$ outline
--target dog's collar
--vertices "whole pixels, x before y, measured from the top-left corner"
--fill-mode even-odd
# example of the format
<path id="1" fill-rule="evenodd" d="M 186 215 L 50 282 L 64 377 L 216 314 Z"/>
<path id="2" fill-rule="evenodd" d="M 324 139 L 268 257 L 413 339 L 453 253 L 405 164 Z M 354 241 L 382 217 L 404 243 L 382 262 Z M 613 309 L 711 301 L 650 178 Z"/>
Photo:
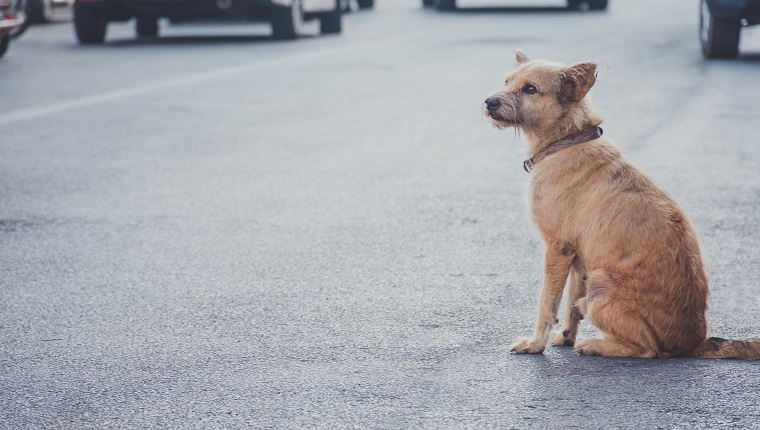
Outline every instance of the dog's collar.
<path id="1" fill-rule="evenodd" d="M 596 139 L 602 136 L 603 132 L 602 127 L 593 127 L 579 132 L 568 135 L 559 140 L 551 143 L 539 151 L 530 158 L 524 161 L 523 166 L 526 172 L 530 172 L 534 165 L 549 156 L 569 147 Z"/>

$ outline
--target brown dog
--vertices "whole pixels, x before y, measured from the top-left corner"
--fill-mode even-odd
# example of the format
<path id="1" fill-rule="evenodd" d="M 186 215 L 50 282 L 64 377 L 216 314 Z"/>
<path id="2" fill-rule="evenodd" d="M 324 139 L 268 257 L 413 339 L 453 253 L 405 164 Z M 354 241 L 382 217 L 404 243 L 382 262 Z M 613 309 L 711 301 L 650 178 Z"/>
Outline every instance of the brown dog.
<path id="1" fill-rule="evenodd" d="M 575 345 L 580 320 L 585 317 L 604 334 L 604 338 L 579 341 L 574 347 L 580 354 L 625 357 L 684 357 L 760 359 L 760 339 L 737 341 L 706 337 L 707 281 L 695 232 L 689 220 L 670 195 L 628 161 L 617 147 L 601 135 L 601 119 L 588 104 L 586 95 L 596 81 L 597 64 L 584 63 L 568 67 L 547 61 L 530 61 L 519 49 L 516 55 L 518 66 L 507 78 L 505 87 L 485 101 L 485 112 L 496 128 L 515 127 L 523 132 L 529 143 L 533 157 L 525 162 L 525 169 L 532 172 L 530 194 L 533 218 L 546 243 L 543 289 L 540 296 L 537 323 L 532 338 L 520 338 L 511 348 L 514 353 L 542 353 L 549 341 L 567 279 L 569 287 L 563 331 L 553 333 L 552 345 Z"/>

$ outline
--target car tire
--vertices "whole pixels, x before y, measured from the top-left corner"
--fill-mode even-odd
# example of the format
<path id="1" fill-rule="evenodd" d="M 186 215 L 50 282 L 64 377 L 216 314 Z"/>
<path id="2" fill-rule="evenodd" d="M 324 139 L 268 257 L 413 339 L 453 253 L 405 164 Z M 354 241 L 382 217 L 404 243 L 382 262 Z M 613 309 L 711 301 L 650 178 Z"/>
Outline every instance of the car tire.
<path id="1" fill-rule="evenodd" d="M 358 5 L 359 9 L 370 9 L 374 7 L 374 0 L 357 0 Z"/>
<path id="2" fill-rule="evenodd" d="M 7 34 L 3 36 L 0 36 L 0 59 L 7 51 L 10 43 L 11 35 Z"/>
<path id="3" fill-rule="evenodd" d="M 334 10 L 323 14 L 320 17 L 320 30 L 321 34 L 334 34 L 341 33 L 342 29 L 342 17 L 343 13 L 342 9 L 342 5 L 340 1 L 336 1 L 336 6 Z"/>
<path id="4" fill-rule="evenodd" d="M 158 19 L 154 17 L 137 17 L 135 27 L 137 36 L 140 38 L 154 38 L 158 37 L 159 32 Z"/>
<path id="5" fill-rule="evenodd" d="M 608 0 L 568 0 L 567 3 L 569 9 L 580 10 L 584 10 L 585 7 L 589 10 L 603 10 L 607 9 L 608 5 Z"/>
<path id="6" fill-rule="evenodd" d="M 107 28 L 107 22 L 100 12 L 96 10 L 80 8 L 75 8 L 74 13 L 74 20 L 75 32 L 80 44 L 99 44 L 104 42 Z"/>
<path id="7" fill-rule="evenodd" d="M 422 3 L 423 7 L 429 7 L 434 5 L 434 0 L 422 0 Z"/>
<path id="8" fill-rule="evenodd" d="M 718 19 L 711 14 L 705 0 L 701 0 L 700 29 L 700 37 L 702 52 L 705 58 L 736 58 L 739 53 L 739 45 L 741 29 L 741 24 L 737 21 L 730 21 Z"/>
<path id="9" fill-rule="evenodd" d="M 28 0 L 27 8 L 29 15 L 29 21 L 32 23 L 48 23 L 54 20 L 54 8 L 52 0 Z"/>
<path id="10" fill-rule="evenodd" d="M 283 40 L 293 40 L 298 38 L 300 33 L 303 22 L 303 13 L 300 0 L 292 0 L 290 7 L 278 7 L 273 9 L 271 20 L 273 38 Z"/>
<path id="11" fill-rule="evenodd" d="M 454 10 L 457 8 L 456 4 L 456 0 L 433 0 L 438 10 Z"/>
<path id="12" fill-rule="evenodd" d="M 606 10 L 608 6 L 608 0 L 588 0 L 589 11 L 590 10 Z"/>

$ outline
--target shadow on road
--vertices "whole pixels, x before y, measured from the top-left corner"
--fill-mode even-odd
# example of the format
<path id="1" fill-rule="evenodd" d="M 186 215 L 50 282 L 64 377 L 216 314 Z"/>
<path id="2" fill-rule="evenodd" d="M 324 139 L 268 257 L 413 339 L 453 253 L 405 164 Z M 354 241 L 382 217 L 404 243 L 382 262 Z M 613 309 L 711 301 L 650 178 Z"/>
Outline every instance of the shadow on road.
<path id="1" fill-rule="evenodd" d="M 743 62 L 756 62 L 760 63 L 760 52 L 748 52 L 746 53 L 740 53 L 740 56 L 738 57 L 738 61 Z"/>
<path id="2" fill-rule="evenodd" d="M 508 7 L 482 7 L 460 8 L 453 10 L 442 10 L 430 9 L 436 13 L 465 14 L 494 13 L 501 13 L 516 14 L 523 13 L 527 14 L 542 13 L 589 13 L 565 7 L 554 6 L 538 7 L 531 6 L 519 7 L 510 6 Z"/>
<path id="3" fill-rule="evenodd" d="M 292 43 L 295 41 L 280 40 L 267 35 L 195 35 L 191 36 L 163 36 L 156 38 L 129 38 L 113 40 L 106 43 L 106 46 L 120 46 L 124 47 L 131 46 L 155 46 L 178 45 L 220 44 L 224 44 L 245 43 L 245 44 L 274 42 L 287 43 Z M 311 35 L 301 35 L 299 39 L 304 40 L 316 37 Z"/>

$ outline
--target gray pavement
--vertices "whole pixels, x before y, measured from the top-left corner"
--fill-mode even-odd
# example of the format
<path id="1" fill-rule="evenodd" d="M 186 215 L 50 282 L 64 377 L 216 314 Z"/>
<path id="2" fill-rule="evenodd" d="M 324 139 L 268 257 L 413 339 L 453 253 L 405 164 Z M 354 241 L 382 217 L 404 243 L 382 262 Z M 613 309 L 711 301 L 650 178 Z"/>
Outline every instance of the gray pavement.
<path id="1" fill-rule="evenodd" d="M 421 9 L 415 1 L 378 0 L 377 10 L 346 15 L 342 36 L 317 37 L 315 25 L 296 43 L 271 41 L 265 25 L 166 26 L 159 41 L 135 41 L 131 25 L 113 25 L 106 46 L 77 47 L 64 12 L 58 24 L 31 27 L 0 62 L 0 429 L 221 428 L 498 429 L 523 428 L 760 428 L 760 363 L 687 359 L 645 360 L 580 357 L 569 348 L 553 348 L 538 356 L 510 355 L 510 342 L 531 332 L 542 268 L 542 244 L 526 213 L 523 142 L 513 132 L 492 129 L 480 112 L 482 102 L 513 66 L 512 48 L 519 46 L 531 56 L 568 62 L 596 59 L 608 64 L 591 94 L 607 118 L 604 131 L 683 205 L 699 231 L 711 278 L 710 334 L 730 338 L 760 337 L 760 136 L 760 29 L 745 29 L 739 61 L 703 61 L 697 44 L 697 5 L 692 2 L 613 1 L 606 13 L 576 13 L 553 8 L 521 10 L 516 2 L 468 3 L 461 12 L 443 13 Z"/>

